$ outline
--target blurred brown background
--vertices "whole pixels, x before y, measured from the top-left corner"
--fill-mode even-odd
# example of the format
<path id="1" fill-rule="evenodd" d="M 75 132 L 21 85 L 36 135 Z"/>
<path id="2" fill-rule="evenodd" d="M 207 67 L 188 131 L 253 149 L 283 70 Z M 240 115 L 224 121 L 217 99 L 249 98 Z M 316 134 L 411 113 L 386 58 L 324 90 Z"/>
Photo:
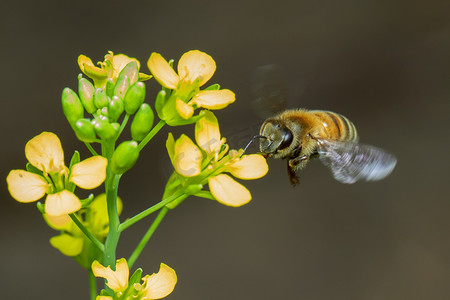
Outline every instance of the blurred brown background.
<path id="1" fill-rule="evenodd" d="M 212 55 L 219 67 L 212 81 L 236 92 L 237 102 L 217 114 L 223 134 L 234 148 L 243 147 L 263 121 L 252 111 L 251 76 L 260 65 L 277 64 L 283 69 L 289 93 L 289 106 L 332 110 L 349 117 L 357 126 L 363 142 L 379 146 L 397 154 L 399 161 L 394 173 L 383 182 L 340 185 L 319 162 L 311 163 L 301 174 L 301 185 L 293 189 L 288 182 L 283 161 L 269 161 L 270 173 L 261 180 L 245 182 L 254 196 L 251 203 L 237 210 L 203 199 L 190 198 L 166 217 L 138 262 L 146 274 L 156 272 L 161 261 L 176 269 L 180 281 L 170 299 L 450 299 L 449 181 L 450 1 L 440 1 L 302 1 L 29 1 L 3 2 L 1 23 L 2 43 L 1 51 L 2 133 L 1 177 L 5 178 L 10 169 L 25 167 L 24 148 L 26 141 L 43 131 L 51 131 L 60 135 L 67 157 L 78 148 L 86 158 L 84 146 L 73 135 L 62 113 L 59 96 L 65 86 L 77 89 L 77 56 L 82 53 L 98 61 L 110 50 L 141 59 L 143 71 L 148 73 L 146 62 L 152 50 L 177 60 L 186 50 L 199 49 Z M 1 191 L 1 276 L 1 299 L 88 299 L 87 272 L 49 245 L 48 239 L 57 233 L 48 228 L 33 204 L 19 204 L 8 195 L 5 179 Z M 164 142 L 170 128 L 166 127 L 141 157 L 138 166 L 122 178 L 120 194 L 126 202 L 122 218 L 130 217 L 158 201 L 169 172 Z M 149 219 L 124 233 L 119 245 L 118 257 L 128 257 L 150 223 Z M 147 91 L 154 96 L 158 85 L 149 82 Z M 193 125 L 180 129 L 193 134 Z"/>

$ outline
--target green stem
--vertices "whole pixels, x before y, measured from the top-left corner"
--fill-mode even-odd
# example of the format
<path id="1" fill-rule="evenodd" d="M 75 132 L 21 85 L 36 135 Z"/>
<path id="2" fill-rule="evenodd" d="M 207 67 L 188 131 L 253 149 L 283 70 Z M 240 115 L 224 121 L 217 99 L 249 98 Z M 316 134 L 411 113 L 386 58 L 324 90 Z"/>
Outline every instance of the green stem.
<path id="1" fill-rule="evenodd" d="M 116 250 L 118 242 L 120 235 L 118 228 L 120 224 L 117 208 L 117 193 L 120 177 L 120 175 L 113 174 L 108 164 L 106 172 L 105 189 L 107 201 L 107 207 L 109 222 L 109 230 L 108 235 L 105 242 L 105 246 L 103 258 L 103 266 L 111 266 L 111 270 L 115 270 Z M 110 162 L 114 149 L 114 142 L 106 142 L 102 144 L 102 153 Z"/>
<path id="2" fill-rule="evenodd" d="M 73 213 L 68 215 L 70 216 L 70 217 L 73 221 L 78 227 L 86 236 L 88 238 L 89 238 L 98 249 L 103 252 L 105 248 L 103 244 L 97 239 L 93 236 L 91 232 L 78 220 L 77 216 Z"/>
<path id="3" fill-rule="evenodd" d="M 127 123 L 129 119 L 130 115 L 126 114 L 124 117 L 124 118 L 119 129 L 117 134 L 117 138 L 119 137 Z"/>
<path id="4" fill-rule="evenodd" d="M 85 144 L 86 146 L 93 156 L 97 156 L 98 154 L 95 150 L 90 143 L 85 142 Z"/>
<path id="5" fill-rule="evenodd" d="M 90 298 L 91 300 L 95 300 L 97 295 L 97 288 L 96 279 L 91 269 L 89 269 L 89 278 L 90 294 Z"/>
<path id="6" fill-rule="evenodd" d="M 118 184 L 120 179 L 120 175 L 112 175 L 107 177 L 109 182 L 106 189 L 107 201 L 108 214 L 109 220 L 109 230 L 107 238 L 105 242 L 105 248 L 103 262 L 104 266 L 111 266 L 112 269 L 115 270 L 116 250 L 120 234 L 119 228 L 120 222 L 118 215 L 117 206 L 117 194 Z"/>
<path id="7" fill-rule="evenodd" d="M 158 123 L 148 134 L 140 143 L 138 146 L 138 150 L 140 151 L 159 131 L 166 123 L 164 120 L 160 120 Z"/>
<path id="8" fill-rule="evenodd" d="M 162 201 L 145 210 L 131 218 L 125 221 L 121 224 L 119 226 L 119 232 L 121 232 L 137 222 L 163 207 L 169 203 L 178 199 L 179 198 L 186 197 L 183 192 L 179 192 L 162 200 Z"/>
<path id="9" fill-rule="evenodd" d="M 131 255 L 128 260 L 128 265 L 131 269 L 133 265 L 143 250 L 160 223 L 169 210 L 167 207 L 163 207 L 160 211 L 158 215 L 146 233 L 143 237 L 138 245 Z"/>

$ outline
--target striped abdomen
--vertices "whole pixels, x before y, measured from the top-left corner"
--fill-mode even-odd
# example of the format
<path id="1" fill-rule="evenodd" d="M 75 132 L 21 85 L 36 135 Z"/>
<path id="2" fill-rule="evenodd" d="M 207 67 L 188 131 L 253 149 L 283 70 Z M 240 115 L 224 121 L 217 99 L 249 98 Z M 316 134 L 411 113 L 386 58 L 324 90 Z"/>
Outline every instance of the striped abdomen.
<path id="1" fill-rule="evenodd" d="M 358 135 L 355 127 L 353 123 L 345 117 L 337 113 L 329 111 L 318 110 L 310 111 L 310 113 L 316 116 L 322 123 L 323 131 L 321 131 L 322 138 L 346 142 L 358 142 Z"/>

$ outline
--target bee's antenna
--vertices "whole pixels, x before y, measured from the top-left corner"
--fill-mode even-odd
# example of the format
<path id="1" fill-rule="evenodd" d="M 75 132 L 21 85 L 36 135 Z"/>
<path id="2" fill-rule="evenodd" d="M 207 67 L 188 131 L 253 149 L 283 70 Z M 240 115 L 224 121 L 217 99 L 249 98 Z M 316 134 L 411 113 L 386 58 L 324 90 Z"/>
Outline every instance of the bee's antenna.
<path id="1" fill-rule="evenodd" d="M 244 149 L 242 155 L 244 154 L 246 150 L 255 139 L 260 138 L 269 139 L 265 136 L 259 135 L 255 135 L 250 141 Z"/>

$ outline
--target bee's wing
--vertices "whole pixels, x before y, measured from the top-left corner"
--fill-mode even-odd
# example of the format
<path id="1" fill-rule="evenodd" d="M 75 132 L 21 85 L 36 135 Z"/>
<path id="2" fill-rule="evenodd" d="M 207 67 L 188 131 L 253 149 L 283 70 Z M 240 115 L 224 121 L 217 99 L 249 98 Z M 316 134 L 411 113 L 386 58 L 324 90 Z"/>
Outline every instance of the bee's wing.
<path id="1" fill-rule="evenodd" d="M 396 165 L 397 159 L 392 155 L 381 149 L 369 145 L 354 143 L 340 142 L 321 139 L 318 142 L 318 149 L 319 157 L 323 164 L 329 167 L 335 179 L 340 182 L 350 184 L 359 180 L 374 181 L 382 179 L 390 174 Z"/>
<path id="2" fill-rule="evenodd" d="M 251 85 L 252 89 L 252 97 L 253 99 L 251 103 L 253 111 L 261 118 L 265 119 L 274 115 L 280 113 L 286 109 L 288 100 L 288 94 L 287 81 L 284 75 L 285 73 L 279 64 L 271 64 L 258 67 L 252 74 L 252 81 Z"/>

